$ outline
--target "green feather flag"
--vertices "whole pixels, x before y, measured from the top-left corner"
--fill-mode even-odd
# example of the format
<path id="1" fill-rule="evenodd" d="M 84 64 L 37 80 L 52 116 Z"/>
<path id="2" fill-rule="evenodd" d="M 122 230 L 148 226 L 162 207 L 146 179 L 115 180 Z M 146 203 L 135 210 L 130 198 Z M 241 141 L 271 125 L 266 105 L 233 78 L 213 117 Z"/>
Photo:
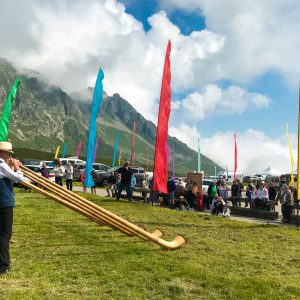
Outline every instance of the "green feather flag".
<path id="1" fill-rule="evenodd" d="M 19 78 L 17 78 L 14 83 L 8 95 L 5 103 L 0 121 L 0 141 L 7 141 L 8 137 L 8 130 L 10 118 L 11 113 L 12 105 L 16 96 L 18 87 L 21 81 Z"/>

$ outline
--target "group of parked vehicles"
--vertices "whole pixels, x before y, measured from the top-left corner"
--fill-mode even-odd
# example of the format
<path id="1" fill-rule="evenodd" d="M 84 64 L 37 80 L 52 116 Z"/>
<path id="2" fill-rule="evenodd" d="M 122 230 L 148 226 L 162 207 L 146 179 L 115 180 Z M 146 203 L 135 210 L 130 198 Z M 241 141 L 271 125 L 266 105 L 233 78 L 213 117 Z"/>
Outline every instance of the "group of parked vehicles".
<path id="1" fill-rule="evenodd" d="M 109 183 L 109 179 L 113 171 L 115 176 L 117 176 L 117 171 L 122 166 L 116 166 L 112 168 L 104 164 L 100 163 L 93 163 L 93 169 L 97 172 L 97 177 L 95 181 L 96 186 L 107 186 Z M 36 173 L 40 173 L 41 168 L 44 162 L 49 171 L 50 179 L 54 181 L 55 174 L 54 173 L 54 161 L 47 161 L 32 159 L 23 159 L 23 165 Z M 67 158 L 59 158 L 63 166 L 66 166 L 69 161 L 73 166 L 73 180 L 80 181 L 81 175 L 85 168 L 86 162 L 75 157 L 71 157 Z M 137 166 L 131 166 L 132 171 L 136 178 L 137 182 L 137 186 L 142 186 L 142 183 L 145 177 L 145 171 L 143 167 Z"/>

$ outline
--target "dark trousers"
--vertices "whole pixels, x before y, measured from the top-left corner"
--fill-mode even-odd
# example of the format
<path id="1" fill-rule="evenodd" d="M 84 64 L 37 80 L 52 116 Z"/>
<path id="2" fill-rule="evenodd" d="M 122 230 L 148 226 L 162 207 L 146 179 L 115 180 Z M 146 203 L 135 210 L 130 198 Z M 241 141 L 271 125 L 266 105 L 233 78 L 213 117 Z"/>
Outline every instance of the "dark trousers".
<path id="1" fill-rule="evenodd" d="M 117 195 L 116 199 L 119 200 L 121 196 L 121 194 L 124 188 L 126 189 L 127 196 L 130 202 L 132 199 L 132 192 L 130 183 L 126 184 L 121 183 L 119 188 L 118 189 Z"/>
<path id="2" fill-rule="evenodd" d="M 290 222 L 291 214 L 292 214 L 293 206 L 284 204 L 283 203 L 282 208 L 283 218 L 288 222 Z"/>
<path id="3" fill-rule="evenodd" d="M 66 179 L 66 185 L 68 190 L 72 191 L 72 184 L 73 180 L 71 179 Z"/>
<path id="4" fill-rule="evenodd" d="M 13 214 L 13 207 L 7 207 L 3 208 L 0 208 L 0 273 L 4 271 L 9 268 L 10 264 L 9 245 L 12 234 Z"/>
<path id="5" fill-rule="evenodd" d="M 55 183 L 60 185 L 63 186 L 62 179 L 62 177 L 58 176 L 60 177 L 55 177 Z"/>

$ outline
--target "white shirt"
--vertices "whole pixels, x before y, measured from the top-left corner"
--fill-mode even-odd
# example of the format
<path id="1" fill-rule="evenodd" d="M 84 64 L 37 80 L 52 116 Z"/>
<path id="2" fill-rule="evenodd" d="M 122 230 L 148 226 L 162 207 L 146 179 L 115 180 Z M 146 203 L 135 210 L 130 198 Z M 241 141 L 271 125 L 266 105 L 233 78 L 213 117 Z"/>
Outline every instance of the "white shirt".
<path id="1" fill-rule="evenodd" d="M 72 166 L 68 166 L 65 168 L 66 174 L 66 179 L 73 179 L 73 167 Z"/>
<path id="2" fill-rule="evenodd" d="M 17 182 L 22 181 L 25 179 L 23 175 L 22 171 L 19 170 L 15 172 L 9 166 L 1 157 L 0 160 L 0 178 L 7 178 L 12 182 Z"/>

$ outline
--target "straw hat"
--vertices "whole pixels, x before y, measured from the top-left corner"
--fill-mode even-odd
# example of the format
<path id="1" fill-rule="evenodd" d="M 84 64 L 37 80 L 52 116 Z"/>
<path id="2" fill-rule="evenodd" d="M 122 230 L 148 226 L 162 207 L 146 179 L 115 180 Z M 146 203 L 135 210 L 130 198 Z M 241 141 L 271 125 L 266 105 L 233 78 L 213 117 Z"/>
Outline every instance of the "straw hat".
<path id="1" fill-rule="evenodd" d="M 0 142 L 0 151 L 3 151 L 13 153 L 12 148 L 12 144 L 9 142 Z"/>

